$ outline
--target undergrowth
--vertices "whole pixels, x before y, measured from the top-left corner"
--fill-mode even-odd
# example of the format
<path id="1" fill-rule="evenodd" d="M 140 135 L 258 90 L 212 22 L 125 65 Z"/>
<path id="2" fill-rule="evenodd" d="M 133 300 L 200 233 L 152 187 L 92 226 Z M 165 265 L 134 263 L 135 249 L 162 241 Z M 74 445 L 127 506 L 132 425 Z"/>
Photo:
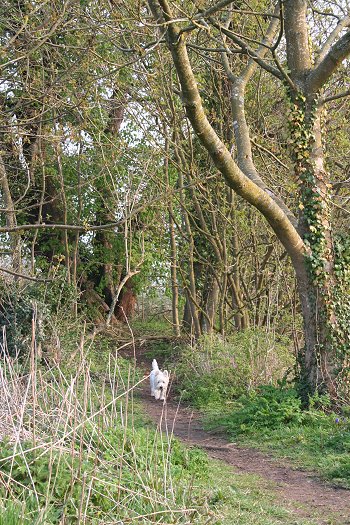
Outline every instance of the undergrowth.
<path id="1" fill-rule="evenodd" d="M 213 406 L 222 405 L 240 395 L 253 390 L 259 385 L 269 383 L 274 383 L 285 375 L 292 365 L 293 359 L 289 350 L 289 343 L 285 337 L 274 338 L 262 330 L 248 330 L 241 333 L 231 335 L 224 340 L 219 335 L 204 336 L 193 346 L 184 346 L 180 348 L 176 358 L 176 362 L 168 366 L 176 370 L 177 383 L 183 400 L 187 400 L 198 408 L 205 408 Z"/>
<path id="2" fill-rule="evenodd" d="M 243 444 L 257 447 L 289 459 L 296 465 L 315 470 L 326 479 L 346 487 L 350 487 L 350 412 L 349 405 L 345 404 L 335 413 L 332 409 L 329 397 L 317 395 L 311 398 L 308 410 L 304 410 L 289 373 L 292 356 L 288 352 L 285 341 L 280 339 L 277 344 L 271 336 L 249 330 L 244 333 L 240 333 L 224 342 L 217 337 L 205 337 L 194 346 L 183 349 L 178 353 L 178 361 L 172 366 L 176 368 L 177 390 L 181 398 L 202 411 L 207 428 L 225 432 L 233 439 Z"/>
<path id="3" fill-rule="evenodd" d="M 197 489 L 194 481 L 205 480 L 208 468 L 206 455 L 196 449 L 187 449 L 170 435 L 166 436 L 148 428 L 135 416 L 134 389 L 143 381 L 130 369 L 130 365 L 116 354 L 111 356 L 102 382 L 100 373 L 94 378 L 87 356 L 81 347 L 76 363 L 70 365 L 71 374 L 57 362 L 53 368 L 41 366 L 33 356 L 29 370 L 5 353 L 0 367 L 1 407 L 3 425 L 1 429 L 2 439 L 0 446 L 0 524 L 9 525 L 13 522 L 27 524 L 101 524 L 117 522 L 148 524 L 165 522 L 173 524 L 198 521 L 207 512 L 202 508 L 206 493 Z"/>
<path id="4" fill-rule="evenodd" d="M 65 356 L 65 362 L 42 366 L 35 357 L 35 344 L 30 350 L 30 367 L 3 353 L 0 369 L 1 420 L 6 423 L 1 429 L 2 439 L 0 446 L 0 525 L 73 525 L 160 524 L 234 525 L 253 522 L 257 525 L 311 525 L 308 521 L 298 519 L 290 512 L 275 504 L 272 487 L 262 487 L 262 481 L 251 476 L 236 475 L 230 468 L 209 460 L 207 455 L 195 447 L 187 448 L 170 434 L 159 433 L 155 426 L 147 425 L 133 394 L 143 379 L 119 353 L 112 341 L 103 337 L 93 344 L 78 337 L 78 351 L 73 362 L 71 356 Z M 103 373 L 102 362 L 107 366 Z"/>
<path id="5" fill-rule="evenodd" d="M 331 412 L 329 398 L 325 396 L 311 398 L 309 410 L 302 410 L 300 398 L 292 387 L 285 385 L 280 385 L 276 387 L 262 387 L 256 392 L 243 396 L 232 402 L 230 408 L 217 407 L 211 411 L 207 411 L 205 417 L 207 427 L 224 430 L 234 439 L 248 445 L 253 445 L 261 449 L 272 452 L 281 457 L 287 458 L 299 466 L 315 470 L 326 479 L 346 487 L 350 488 L 350 421 L 346 405 L 340 413 Z"/>
<path id="6" fill-rule="evenodd" d="M 95 336 L 81 320 L 68 316 L 62 305 L 44 319 L 38 313 L 39 303 L 34 301 L 27 308 L 25 334 L 12 349 L 4 338 L 0 351 L 0 525 L 72 525 L 76 523 L 90 525 L 127 524 L 162 524 L 233 525 L 253 522 L 257 525 L 310 525 L 275 504 L 273 497 L 259 480 L 235 475 L 230 468 L 215 464 L 200 450 L 184 446 L 170 434 L 161 434 L 154 426 L 146 423 L 134 394 L 145 379 L 129 362 L 121 357 L 117 342 L 111 335 Z M 233 367 L 232 381 L 239 377 L 238 387 L 232 388 L 232 396 L 217 394 L 210 400 L 212 413 L 238 396 L 247 387 L 252 393 L 259 382 L 269 377 L 274 380 L 284 374 L 285 364 L 283 359 L 277 360 L 259 334 L 260 353 L 254 356 L 252 347 L 232 354 L 232 347 L 226 349 L 223 365 L 229 360 Z M 198 362 L 205 370 L 205 355 L 215 360 L 204 380 L 199 372 L 197 380 L 203 384 L 203 403 L 212 385 L 207 380 L 212 372 L 222 378 L 220 355 L 221 343 L 219 339 L 215 350 L 206 347 Z M 151 349 L 169 359 L 177 347 L 169 351 L 164 342 L 160 341 Z M 267 362 L 268 367 L 256 382 L 254 372 Z M 243 374 L 237 374 L 237 368 L 244 364 L 245 354 L 249 358 Z M 188 389 L 188 400 L 195 390 Z M 286 352 L 283 343 L 278 353 Z M 14 303 L 14 313 L 19 306 Z M 189 352 L 186 359 L 191 360 Z"/>

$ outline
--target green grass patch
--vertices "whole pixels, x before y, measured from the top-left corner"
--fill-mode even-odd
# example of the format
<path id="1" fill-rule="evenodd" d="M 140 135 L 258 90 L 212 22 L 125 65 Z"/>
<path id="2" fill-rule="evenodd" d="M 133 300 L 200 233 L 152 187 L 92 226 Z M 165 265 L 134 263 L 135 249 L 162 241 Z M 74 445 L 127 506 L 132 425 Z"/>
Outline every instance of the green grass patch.
<path id="1" fill-rule="evenodd" d="M 195 489 L 192 482 L 207 479 L 208 463 L 206 455 L 197 449 L 186 449 L 176 440 L 169 442 L 149 429 L 141 428 L 119 428 L 109 428 L 97 435 L 93 432 L 89 435 L 85 428 L 83 451 L 76 446 L 74 451 L 47 446 L 42 451 L 32 450 L 32 443 L 22 444 L 23 451 L 14 455 L 13 445 L 2 443 L 0 450 L 0 460 L 2 479 L 9 482 L 0 487 L 0 499 L 3 503 L 11 498 L 13 502 L 4 515 L 4 523 L 11 523 L 10 517 L 21 514 L 23 523 L 33 523 L 33 516 L 46 515 L 39 523 L 59 524 L 63 521 L 70 524 L 81 523 L 84 519 L 88 523 L 102 523 L 109 521 L 134 519 L 138 523 L 154 523 L 154 516 L 172 519 L 171 523 L 180 523 L 177 516 L 200 516 L 205 493 Z"/>
<path id="2" fill-rule="evenodd" d="M 193 347 L 182 348 L 178 355 L 178 359 L 172 366 L 176 371 L 176 387 L 181 398 L 202 411 L 207 428 L 224 431 L 234 440 L 246 445 L 257 447 L 280 457 L 286 458 L 297 466 L 313 470 L 327 480 L 345 487 L 350 488 L 350 419 L 349 406 L 345 406 L 337 413 L 332 412 L 330 400 L 327 396 L 316 396 L 310 400 L 309 410 L 303 410 L 301 401 L 289 378 L 290 366 L 293 360 L 286 341 L 282 339 L 277 340 L 264 332 L 257 330 L 247 330 L 223 341 L 218 337 L 204 337 Z"/>
<path id="3" fill-rule="evenodd" d="M 235 473 L 233 469 L 220 462 L 210 461 L 209 478 L 206 483 L 207 491 L 209 491 L 208 501 L 210 510 L 213 514 L 213 519 L 210 523 L 218 525 L 314 525 L 316 521 L 311 521 L 297 516 L 296 512 L 285 508 L 281 502 L 276 501 L 276 495 L 273 490 L 273 483 L 268 482 L 255 475 Z"/>
<path id="4" fill-rule="evenodd" d="M 144 337 L 157 335 L 168 336 L 172 336 L 173 334 L 172 324 L 164 319 L 160 319 L 158 315 L 153 318 L 149 318 L 144 320 L 140 319 L 133 319 L 131 324 L 131 328 L 135 337 Z"/>
<path id="5" fill-rule="evenodd" d="M 311 401 L 310 410 L 302 410 L 300 401 L 295 390 L 290 387 L 281 385 L 277 387 L 269 386 L 262 387 L 256 392 L 242 396 L 223 407 L 217 407 L 205 413 L 205 420 L 207 427 L 223 430 L 233 439 L 243 444 L 256 447 L 292 461 L 297 466 L 314 470 L 328 480 L 346 487 L 350 488 L 350 419 L 346 416 L 338 415 L 332 412 L 327 412 L 327 407 L 317 408 L 323 402 L 321 397 Z M 324 398 L 323 403 L 327 405 L 329 400 Z"/>

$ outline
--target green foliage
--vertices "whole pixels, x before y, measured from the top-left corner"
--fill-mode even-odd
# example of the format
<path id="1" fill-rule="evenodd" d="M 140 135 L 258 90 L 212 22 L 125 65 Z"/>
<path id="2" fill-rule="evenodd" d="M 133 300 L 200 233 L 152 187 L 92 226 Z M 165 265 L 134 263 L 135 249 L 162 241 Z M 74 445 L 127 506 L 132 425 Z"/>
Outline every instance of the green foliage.
<path id="1" fill-rule="evenodd" d="M 241 396 L 236 402 L 230 415 L 226 421 L 226 427 L 229 432 L 238 435 L 247 431 L 267 428 L 274 429 L 283 425 L 298 424 L 303 422 L 304 416 L 301 407 L 301 401 L 294 389 L 277 387 L 270 385 L 260 386 L 257 392 L 252 392 L 248 395 Z"/>
<path id="2" fill-rule="evenodd" d="M 48 501 L 52 507 L 52 523 L 58 523 L 63 512 L 69 517 L 75 516 L 74 504 L 80 500 L 82 494 L 81 485 L 74 477 L 73 472 L 77 472 L 79 462 L 77 458 L 71 457 L 66 453 L 62 454 L 54 450 L 48 454 L 40 455 L 33 451 L 15 456 L 14 460 L 8 459 L 13 453 L 13 447 L 9 444 L 2 442 L 0 452 L 0 462 L 2 474 L 6 479 L 11 480 L 12 497 L 20 498 L 24 488 L 27 490 L 26 498 L 35 499 L 34 494 L 38 497 L 38 505 L 45 508 Z M 8 498 L 8 492 L 4 485 L 0 490 L 0 496 L 2 500 Z M 89 468 L 89 464 L 85 461 L 81 466 L 83 472 Z M 31 444 L 27 443 L 28 448 L 31 448 Z M 69 493 L 70 497 L 66 498 Z"/>
<path id="3" fill-rule="evenodd" d="M 345 405 L 340 415 L 333 414 L 330 396 L 317 393 L 310 398 L 308 410 L 304 410 L 297 389 L 292 387 L 283 376 L 284 371 L 291 365 L 292 357 L 288 351 L 287 341 L 282 340 L 273 345 L 271 339 L 267 338 L 263 332 L 248 331 L 234 336 L 224 343 L 219 339 L 206 337 L 193 348 L 182 349 L 176 369 L 176 380 L 181 383 L 183 397 L 204 411 L 204 419 L 207 426 L 212 429 L 220 429 L 242 443 L 264 448 L 276 454 L 289 457 L 299 465 L 317 470 L 326 478 L 346 486 L 350 486 L 349 452 L 350 446 L 350 412 Z M 231 366 L 234 357 L 235 368 Z M 274 361 L 268 360 L 273 355 Z"/>
<path id="4" fill-rule="evenodd" d="M 338 353 L 340 366 L 344 367 L 340 374 L 341 386 L 345 392 L 349 393 L 350 389 L 349 363 L 350 355 L 350 241 L 348 235 L 338 235 L 334 240 L 335 264 L 334 269 L 337 280 L 336 284 L 332 290 L 332 307 L 336 313 L 336 318 L 337 324 L 335 333 L 332 341 Z"/>
<path id="5" fill-rule="evenodd" d="M 73 311 L 73 303 L 76 298 L 76 290 L 66 282 L 66 268 L 56 267 L 52 280 L 49 284 L 30 284 L 24 287 L 20 284 L 13 283 L 9 285 L 2 282 L 0 286 L 0 328 L 5 330 L 6 350 L 9 355 L 25 357 L 30 350 L 34 325 L 36 345 L 47 342 L 52 332 L 52 326 L 57 327 L 59 319 L 67 319 L 67 310 Z"/>
<path id="6" fill-rule="evenodd" d="M 28 505 L 26 512 L 31 511 L 27 502 L 36 501 L 36 507 L 43 509 L 50 515 L 49 524 L 58 524 L 64 516 L 67 523 L 79 523 L 79 509 L 88 507 L 88 517 L 108 516 L 112 519 L 118 519 L 157 512 L 161 513 L 164 508 L 163 494 L 174 484 L 176 488 L 172 505 L 190 504 L 191 495 L 188 486 L 191 479 L 204 480 L 208 474 L 208 460 L 204 453 L 196 449 L 185 449 L 175 438 L 170 445 L 145 428 L 129 429 L 119 427 L 108 429 L 98 436 L 91 434 L 89 447 L 85 447 L 83 453 L 78 449 L 72 453 L 49 447 L 42 454 L 31 449 L 31 443 L 23 444 L 24 452 L 15 454 L 12 460 L 13 446 L 3 442 L 0 449 L 0 461 L 2 477 L 6 480 L 11 480 L 11 497 L 21 501 L 25 494 L 24 502 Z M 4 483 L 0 489 L 0 500 L 4 501 L 10 495 Z M 18 517 L 19 510 L 14 506 L 6 515 L 6 520 L 12 514 Z M 98 456 L 94 457 L 91 448 L 93 444 L 98 445 Z M 90 491 L 84 489 L 83 479 L 88 480 Z M 133 492 L 139 496 L 130 498 Z"/>
<path id="7" fill-rule="evenodd" d="M 326 478 L 350 488 L 350 418 L 330 412 L 330 396 L 320 396 L 316 394 L 310 401 L 309 410 L 302 410 L 301 401 L 295 389 L 282 384 L 278 387 L 270 386 L 263 386 L 256 392 L 241 396 L 238 400 L 229 407 L 209 411 L 206 416 L 206 423 L 209 428 L 219 428 L 225 431 L 236 440 L 248 445 L 253 445 L 278 455 L 289 458 L 298 465 L 316 470 Z"/>
<path id="8" fill-rule="evenodd" d="M 182 399 L 190 400 L 197 407 L 215 406 L 227 403 L 248 390 L 253 390 L 259 385 L 265 383 L 274 383 L 284 375 L 293 362 L 293 358 L 289 350 L 289 341 L 281 336 L 278 341 L 262 330 L 247 330 L 227 337 L 224 342 L 219 336 L 203 336 L 194 347 L 185 347 L 181 349 L 175 366 L 177 382 L 181 385 L 181 393 Z"/>
<path id="9" fill-rule="evenodd" d="M 172 328 L 170 323 L 163 318 L 158 315 L 154 315 L 153 317 L 146 320 L 136 319 L 138 318 L 132 320 L 132 328 L 135 332 L 135 334 L 141 336 L 139 337 L 150 335 L 158 335 L 166 337 L 167 335 L 172 336 Z M 164 344 L 163 342 L 159 342 L 160 345 Z"/>
<path id="10" fill-rule="evenodd" d="M 24 521 L 22 518 L 23 511 L 20 506 L 11 503 L 1 510 L 0 508 L 0 525 L 23 525 Z"/>
<path id="11" fill-rule="evenodd" d="M 54 515 L 50 506 L 44 511 L 38 510 L 37 503 L 33 496 L 29 496 L 24 499 L 22 503 L 9 501 L 3 501 L 4 506 L 0 510 L 0 525 L 50 525 L 53 523 Z"/>
<path id="12" fill-rule="evenodd" d="M 36 301 L 34 287 L 29 287 L 25 289 L 12 285 L 10 288 L 2 283 L 0 293 L 1 300 L 0 311 L 0 323 L 1 329 L 5 331 L 4 345 L 6 343 L 6 351 L 10 356 L 23 355 L 29 350 L 32 330 L 32 322 L 34 305 Z M 40 310 L 43 317 L 47 316 L 47 308 L 43 308 L 41 304 Z M 44 334 L 41 329 L 38 335 L 38 340 L 43 340 Z"/>
<path id="13" fill-rule="evenodd" d="M 104 434 L 104 439 L 100 446 L 100 451 L 107 461 L 118 461 L 120 454 L 120 444 L 123 443 L 126 464 L 130 467 L 131 471 L 152 473 L 154 481 L 158 483 L 160 488 L 163 483 L 164 473 L 168 468 L 172 481 L 178 483 L 179 490 L 187 488 L 181 483 L 194 477 L 204 480 L 208 475 L 208 458 L 203 452 L 196 448 L 187 449 L 177 439 L 173 439 L 169 448 L 169 442 L 164 442 L 160 439 L 156 438 L 154 432 L 147 428 L 128 429 L 118 428 L 108 429 Z M 166 465 L 166 457 L 168 453 L 170 462 Z"/>
<path id="14" fill-rule="evenodd" d="M 325 193 L 325 185 L 321 186 L 315 175 L 315 168 L 311 157 L 311 153 L 314 143 L 314 126 L 317 109 L 317 99 L 313 102 L 312 107 L 308 107 L 309 101 L 299 92 L 291 94 L 288 90 L 290 99 L 290 114 L 289 123 L 291 138 L 292 154 L 300 189 L 300 201 L 299 208 L 302 213 L 302 221 L 306 230 L 304 237 L 305 244 L 310 248 L 310 252 L 307 256 L 308 267 L 314 283 L 322 286 L 327 276 L 325 271 L 326 251 L 326 239 L 325 222 L 329 220 L 329 201 L 330 197 L 329 190 Z"/>

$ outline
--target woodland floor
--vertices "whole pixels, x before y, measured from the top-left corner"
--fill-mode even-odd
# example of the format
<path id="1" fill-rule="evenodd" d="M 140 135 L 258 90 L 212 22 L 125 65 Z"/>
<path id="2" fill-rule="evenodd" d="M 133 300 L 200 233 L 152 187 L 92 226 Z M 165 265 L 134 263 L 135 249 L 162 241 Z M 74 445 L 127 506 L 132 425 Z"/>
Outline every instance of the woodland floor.
<path id="1" fill-rule="evenodd" d="M 343 525 L 350 524 L 350 490 L 333 486 L 324 482 L 316 477 L 314 473 L 295 469 L 289 464 L 281 460 L 276 459 L 255 449 L 243 447 L 231 442 L 225 437 L 203 429 L 199 412 L 180 404 L 174 400 L 170 390 L 166 404 L 155 400 L 150 395 L 148 384 L 146 380 L 139 392 L 145 412 L 150 418 L 161 430 L 172 433 L 186 444 L 192 446 L 200 447 L 213 459 L 222 461 L 231 466 L 236 474 L 254 474 L 259 476 L 264 484 L 272 488 L 281 504 L 293 511 L 296 516 L 307 518 L 318 525 L 331 524 Z M 123 355 L 136 358 L 137 366 L 149 375 L 150 359 L 144 355 L 148 350 L 141 346 L 134 351 L 128 352 L 124 350 Z M 159 367 L 163 363 L 159 359 Z"/>

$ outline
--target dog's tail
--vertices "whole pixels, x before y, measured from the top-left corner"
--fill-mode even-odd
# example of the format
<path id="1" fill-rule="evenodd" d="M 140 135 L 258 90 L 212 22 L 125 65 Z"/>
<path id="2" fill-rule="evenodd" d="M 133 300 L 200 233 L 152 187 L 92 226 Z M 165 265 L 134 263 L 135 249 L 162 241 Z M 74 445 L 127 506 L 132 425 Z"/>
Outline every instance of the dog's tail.
<path id="1" fill-rule="evenodd" d="M 159 369 L 158 364 L 156 360 L 157 359 L 153 359 L 152 364 L 152 368 L 153 370 L 157 370 Z"/>

